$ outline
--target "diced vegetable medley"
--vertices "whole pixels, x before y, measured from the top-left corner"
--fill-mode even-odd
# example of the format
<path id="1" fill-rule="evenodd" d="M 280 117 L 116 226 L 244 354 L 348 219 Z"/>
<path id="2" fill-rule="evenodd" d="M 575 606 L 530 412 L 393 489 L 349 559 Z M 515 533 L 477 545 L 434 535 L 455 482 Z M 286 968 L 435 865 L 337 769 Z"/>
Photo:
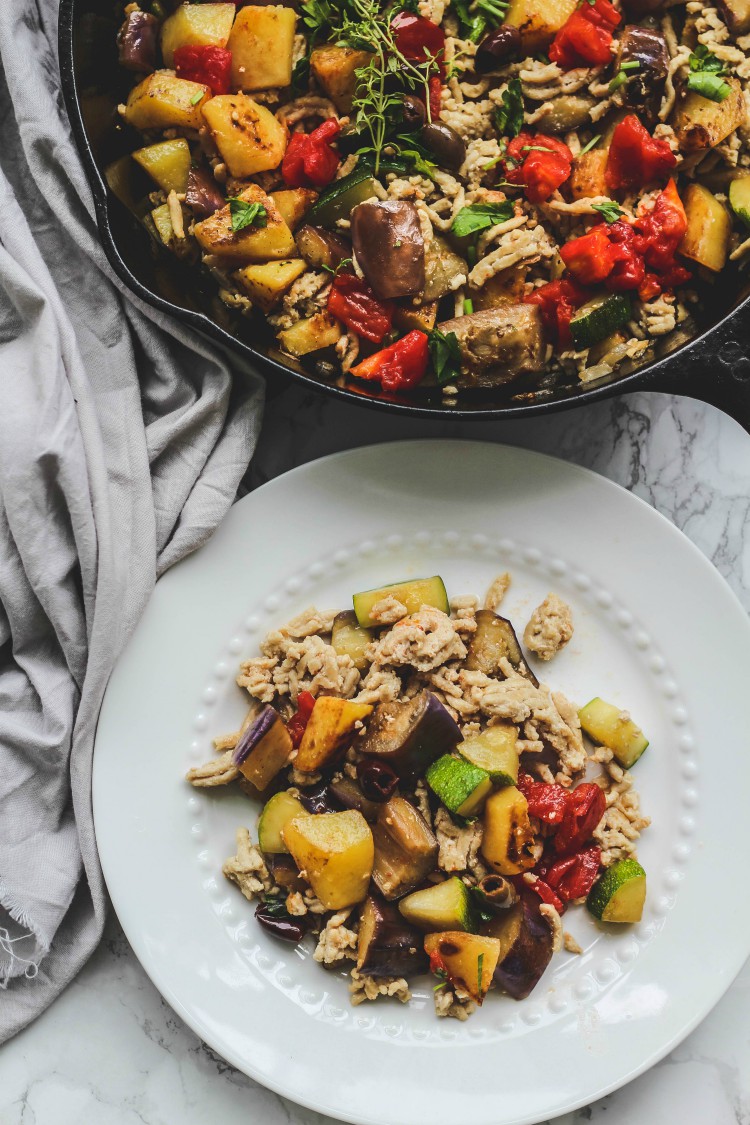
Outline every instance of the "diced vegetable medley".
<path id="1" fill-rule="evenodd" d="M 412 978 L 431 972 L 437 1015 L 465 1019 L 493 988 L 521 1001 L 536 987 L 556 951 L 583 951 L 563 926 L 567 909 L 585 903 L 593 920 L 630 925 L 642 919 L 647 879 L 635 853 L 638 837 L 647 824 L 629 772 L 649 745 L 640 728 L 621 707 L 596 697 L 579 711 L 563 694 L 538 681 L 511 622 L 498 612 L 511 578 L 506 574 L 492 584 L 482 609 L 476 596 L 449 597 L 439 576 L 402 582 L 353 595 L 351 610 L 327 614 L 312 607 L 266 636 L 259 655 L 242 662 L 237 682 L 252 700 L 241 730 L 213 742 L 220 756 L 187 774 L 194 786 L 236 785 L 262 803 L 256 841 L 246 825 L 237 830 L 237 853 L 224 863 L 224 873 L 256 907 L 255 917 L 277 939 L 298 943 L 313 935 L 315 961 L 349 971 L 352 1003 L 392 996 L 407 1002 Z M 529 650 L 549 661 L 568 643 L 573 632 L 572 614 L 564 601 L 551 593 L 532 614 Z M 256 805 L 248 804 L 247 823 L 254 821 Z"/>
<path id="2" fill-rule="evenodd" d="M 440 387 L 449 402 L 470 389 L 514 383 L 530 394 L 547 375 L 589 382 L 650 357 L 658 340 L 687 338 L 695 328 L 691 311 L 715 278 L 750 250 L 750 154 L 746 116 L 750 62 L 744 52 L 750 24 L 746 0 L 718 0 L 717 7 L 650 0 L 290 0 L 284 4 L 142 2 L 127 4 L 118 41 L 121 65 L 133 75 L 133 86 L 119 113 L 131 131 L 133 152 L 107 168 L 108 184 L 142 219 L 160 246 L 204 266 L 216 281 L 219 299 L 237 315 L 267 318 L 283 353 L 313 365 L 320 376 L 387 394 Z"/>

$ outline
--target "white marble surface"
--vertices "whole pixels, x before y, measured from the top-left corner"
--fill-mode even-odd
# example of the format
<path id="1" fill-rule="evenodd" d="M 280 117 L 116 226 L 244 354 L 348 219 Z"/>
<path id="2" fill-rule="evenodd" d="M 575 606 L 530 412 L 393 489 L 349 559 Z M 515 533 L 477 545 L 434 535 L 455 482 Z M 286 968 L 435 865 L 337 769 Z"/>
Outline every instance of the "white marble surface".
<path id="1" fill-rule="evenodd" d="M 226 1125 L 317 1125 L 327 1119 L 279 1098 L 232 1069 L 196 1038 L 160 997 L 133 956 L 115 918 L 111 916 L 104 942 L 81 975 L 42 1018 L 0 1050 L 0 1125 L 203 1125 L 210 1120 Z M 542 450 L 585 465 L 632 489 L 677 524 L 717 566 L 748 610 L 750 600 L 750 438 L 736 424 L 713 409 L 685 399 L 641 394 L 534 421 L 461 425 L 395 419 L 359 408 L 344 407 L 291 389 L 272 401 L 250 480 L 255 485 L 301 462 L 343 448 L 393 439 L 445 435 L 500 441 Z M 619 1092 L 560 1120 L 565 1125 L 591 1120 L 599 1125 L 750 1125 L 750 961 L 726 995 L 700 1027 L 663 1062 Z"/>

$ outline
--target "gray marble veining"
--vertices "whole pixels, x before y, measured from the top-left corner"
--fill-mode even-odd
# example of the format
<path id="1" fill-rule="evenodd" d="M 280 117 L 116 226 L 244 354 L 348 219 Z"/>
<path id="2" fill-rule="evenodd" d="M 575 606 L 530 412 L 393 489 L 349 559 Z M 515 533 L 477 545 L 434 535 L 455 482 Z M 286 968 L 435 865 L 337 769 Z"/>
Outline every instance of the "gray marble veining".
<path id="1" fill-rule="evenodd" d="M 711 408 L 691 400 L 640 394 L 532 421 L 464 424 L 411 421 L 332 402 L 290 388 L 270 401 L 258 454 L 247 480 L 253 487 L 307 460 L 346 448 L 389 440 L 443 436 L 492 440 L 539 450 L 587 466 L 634 491 L 681 528 L 722 573 L 746 609 L 750 609 L 750 438 L 733 421 Z M 113 916 L 101 946 L 82 974 L 43 1017 L 0 1051 L 0 1125 L 203 1125 L 211 1119 L 226 1125 L 319 1125 L 328 1119 L 287 1102 L 234 1070 L 199 1041 L 160 997 L 133 955 Z M 660 1064 L 615 1094 L 558 1121 L 565 1125 L 750 1125 L 750 961 L 710 1016 Z"/>

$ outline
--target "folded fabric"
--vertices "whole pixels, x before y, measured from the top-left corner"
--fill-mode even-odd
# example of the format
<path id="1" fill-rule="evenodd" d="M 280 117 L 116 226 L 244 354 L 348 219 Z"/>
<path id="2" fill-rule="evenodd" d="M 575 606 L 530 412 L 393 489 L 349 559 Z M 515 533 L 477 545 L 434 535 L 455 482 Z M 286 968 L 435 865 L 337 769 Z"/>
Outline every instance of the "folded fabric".
<path id="1" fill-rule="evenodd" d="M 5 0 L 0 10 L 0 878 L 0 1043 L 35 1017 L 77 973 L 101 937 L 106 900 L 94 837 L 91 803 L 93 741 L 100 704 L 110 672 L 147 601 L 157 575 L 207 540 L 230 506 L 256 443 L 262 410 L 262 383 L 248 371 L 233 380 L 228 366 L 213 348 L 132 298 L 114 278 L 98 244 L 91 200 L 73 145 L 60 94 L 57 59 L 57 0 Z"/>

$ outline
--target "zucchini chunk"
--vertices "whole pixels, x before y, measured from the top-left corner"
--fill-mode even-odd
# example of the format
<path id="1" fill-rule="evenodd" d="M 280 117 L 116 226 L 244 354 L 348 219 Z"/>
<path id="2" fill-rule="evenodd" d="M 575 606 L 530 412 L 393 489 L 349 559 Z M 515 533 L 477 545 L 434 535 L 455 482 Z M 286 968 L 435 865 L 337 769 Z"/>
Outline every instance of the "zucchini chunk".
<path id="1" fill-rule="evenodd" d="M 596 697 L 578 712 L 582 729 L 590 738 L 612 750 L 619 764 L 624 768 L 630 769 L 639 759 L 649 744 L 642 731 L 630 718 L 628 714 L 621 709 Z"/>
<path id="2" fill-rule="evenodd" d="M 410 614 L 416 613 L 424 605 L 436 608 L 447 614 L 451 612 L 443 580 L 438 575 L 430 578 L 412 580 L 366 591 L 353 595 L 353 606 L 359 625 L 365 628 L 377 627 L 378 622 L 372 619 L 371 611 L 378 602 L 391 595 L 405 606 Z"/>
<path id="3" fill-rule="evenodd" d="M 607 294 L 592 299 L 584 304 L 570 321 L 570 327 L 573 343 L 578 351 L 589 347 L 605 338 L 631 318 L 631 305 L 629 300 L 624 294 Z"/>
<path id="4" fill-rule="evenodd" d="M 476 918 L 469 890 L 459 877 L 453 876 L 433 886 L 416 891 L 402 899 L 398 904 L 398 908 L 405 919 L 423 931 L 430 932 L 450 930 L 460 930 L 468 932 L 476 932 Z"/>
<path id="5" fill-rule="evenodd" d="M 482 927 L 482 933 L 498 939 L 500 949 L 494 976 L 496 984 L 517 1001 L 527 997 L 540 980 L 552 957 L 554 945 L 552 931 L 540 911 L 541 902 L 535 894 L 526 892 L 522 895 L 519 901 L 501 915 L 497 915 Z"/>
<path id="6" fill-rule="evenodd" d="M 335 182 L 324 192 L 310 209 L 306 217 L 309 224 L 325 227 L 333 226 L 339 218 L 347 218 L 354 207 L 366 200 L 377 196 L 377 184 L 370 172 L 364 169 L 359 170 L 355 169 L 352 173 Z"/>
<path id="7" fill-rule="evenodd" d="M 533 851 L 534 837 L 529 818 L 527 800 L 515 786 L 508 786 L 493 793 L 486 802 L 484 818 L 484 832 L 481 847 L 482 854 L 492 869 L 503 875 L 517 875 L 532 868 L 537 860 Z"/>
<path id="8" fill-rule="evenodd" d="M 382 805 L 373 832 L 375 847 L 375 857 L 372 877 L 379 891 L 387 900 L 394 900 L 419 886 L 436 867 L 438 856 L 438 843 L 431 829 L 419 812 L 405 798 L 394 796 Z"/>
<path id="9" fill-rule="evenodd" d="M 465 992 L 480 1006 L 492 982 L 500 951 L 500 943 L 496 938 L 471 934 L 461 931 L 446 931 L 427 935 L 424 940 L 425 949 L 430 957 L 431 968 L 445 973 L 450 983 Z"/>
<path id="10" fill-rule="evenodd" d="M 295 767 L 302 772 L 315 772 L 332 762 L 345 747 L 355 732 L 355 724 L 370 715 L 373 709 L 372 705 L 354 702 L 334 697 L 325 696 L 317 699 L 304 733 L 295 762 Z"/>
<path id="11" fill-rule="evenodd" d="M 464 741 L 458 748 L 460 754 L 465 759 L 488 773 L 494 785 L 503 786 L 517 784 L 519 768 L 519 755 L 516 746 L 518 735 L 518 728 L 512 724 L 500 723 L 488 728 L 483 732 Z"/>
<path id="12" fill-rule="evenodd" d="M 624 859 L 609 867 L 594 885 L 588 895 L 586 905 L 590 912 L 601 921 L 611 923 L 631 924 L 641 921 L 646 895 L 646 872 L 635 859 Z"/>
<path id="13" fill-rule="evenodd" d="M 356 668 L 360 671 L 367 667 L 369 662 L 366 657 L 365 652 L 374 635 L 370 630 L 363 628 L 358 624 L 354 610 L 340 612 L 334 619 L 331 643 L 337 654 L 341 656 L 348 655 L 352 660 Z"/>
<path id="14" fill-rule="evenodd" d="M 402 779 L 413 780 L 420 776 L 437 757 L 452 750 L 461 740 L 461 732 L 447 709 L 433 693 L 424 689 L 409 701 L 403 702 L 396 701 L 379 704 L 358 747 L 361 753 L 376 756 L 387 762 Z"/>
<path id="15" fill-rule="evenodd" d="M 304 871 L 314 893 L 327 910 L 338 910 L 365 900 L 373 866 L 374 852 L 373 834 L 360 812 L 348 811 L 300 816 L 289 821 L 282 830 L 283 839 L 300 871 Z"/>
<path id="16" fill-rule="evenodd" d="M 264 790 L 282 768 L 288 764 L 292 757 L 293 747 L 291 738 L 279 715 L 270 705 L 266 705 L 242 733 L 232 756 L 233 763 L 248 780 L 259 790 Z"/>
<path id="17" fill-rule="evenodd" d="M 273 795 L 265 805 L 261 813 L 258 825 L 258 837 L 260 850 L 265 854 L 277 854 L 288 853 L 288 849 L 281 832 L 288 822 L 296 817 L 308 815 L 299 799 L 286 790 Z"/>
<path id="18" fill-rule="evenodd" d="M 731 88 L 731 93 L 720 103 L 714 102 L 693 91 L 688 91 L 679 105 L 672 122 L 681 151 L 685 154 L 697 152 L 714 147 L 720 143 L 745 122 L 746 110 L 741 84 L 735 77 L 728 77 L 724 79 Z"/>
<path id="19" fill-rule="evenodd" d="M 422 935 L 401 914 L 395 905 L 387 902 L 379 896 L 369 895 L 361 909 L 357 953 L 357 969 L 371 976 L 413 976 L 424 972 L 427 967 L 427 958 L 424 951 Z"/>
<path id="20" fill-rule="evenodd" d="M 728 212 L 721 202 L 703 185 L 693 182 L 688 185 L 683 198 L 687 220 L 687 227 L 679 248 L 681 255 L 716 273 L 722 270 L 726 262 L 731 231 L 731 222 Z"/>
<path id="21" fill-rule="evenodd" d="M 729 202 L 735 214 L 746 227 L 750 229 L 750 175 L 744 175 L 732 181 L 729 188 Z"/>
<path id="22" fill-rule="evenodd" d="M 488 773 L 465 759 L 446 754 L 433 763 L 427 771 L 426 778 L 427 783 L 442 803 L 450 812 L 462 817 L 474 817 L 479 813 L 488 795 L 492 789 L 492 782 Z"/>
<path id="23" fill-rule="evenodd" d="M 470 670 L 478 670 L 489 676 L 501 675 L 499 667 L 500 659 L 507 659 L 516 671 L 530 680 L 537 687 L 538 681 L 525 662 L 519 643 L 511 622 L 490 610 L 482 609 L 476 613 L 477 628 L 470 642 L 465 667 Z"/>

